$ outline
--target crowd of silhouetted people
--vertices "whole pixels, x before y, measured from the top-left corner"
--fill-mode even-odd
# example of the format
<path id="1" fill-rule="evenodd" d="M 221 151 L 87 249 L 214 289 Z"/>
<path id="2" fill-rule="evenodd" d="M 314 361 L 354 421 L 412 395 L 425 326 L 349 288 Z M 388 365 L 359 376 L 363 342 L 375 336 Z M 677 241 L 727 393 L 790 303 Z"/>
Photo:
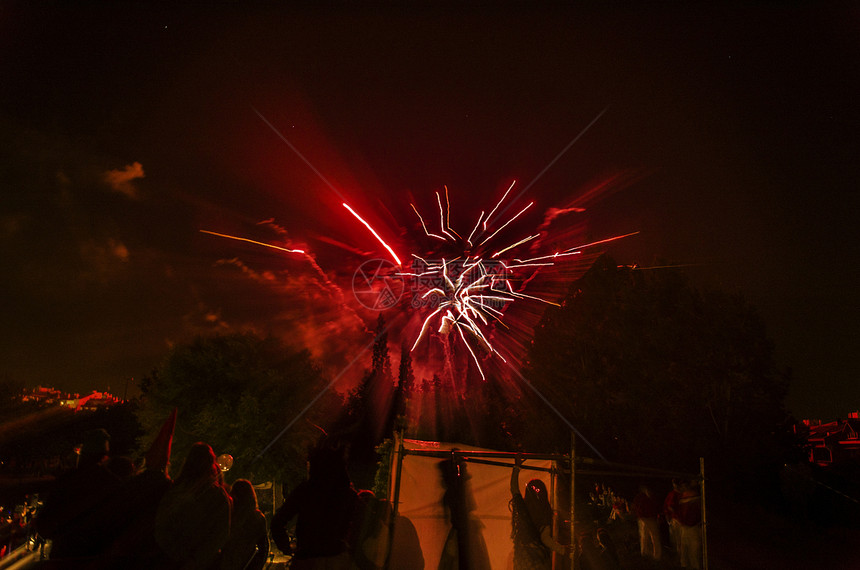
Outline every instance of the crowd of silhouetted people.
<path id="1" fill-rule="evenodd" d="M 190 448 L 175 479 L 168 475 L 175 413 L 168 420 L 139 465 L 109 454 L 109 435 L 103 430 L 88 431 L 80 448 L 77 465 L 57 478 L 28 529 L 35 547 L 47 538 L 50 546 L 37 566 L 42 570 L 60 569 L 89 570 L 262 570 L 271 561 L 269 536 L 280 551 L 289 556 L 292 570 L 379 570 L 383 568 L 425 568 L 417 535 L 407 548 L 392 543 L 392 514 L 390 504 L 369 491 L 357 491 L 350 480 L 343 451 L 322 441 L 308 453 L 308 477 L 290 492 L 268 522 L 258 506 L 254 485 L 244 478 L 226 486 L 216 455 L 208 444 L 199 441 Z M 553 534 L 553 514 L 546 485 L 538 477 L 519 487 L 520 459 L 518 455 L 511 474 L 511 496 L 513 563 L 514 570 L 549 569 L 553 553 L 567 561 L 572 555 L 581 570 L 612 570 L 620 567 L 618 549 L 603 525 L 637 522 L 639 556 L 658 563 L 666 551 L 684 568 L 702 567 L 701 502 L 697 481 L 676 480 L 667 496 L 658 497 L 644 484 L 631 502 L 604 486 L 596 485 L 587 502 L 600 525 L 579 525 L 575 542 L 563 544 Z M 482 534 L 472 528 L 471 501 L 465 490 L 466 465 L 449 459 L 439 463 L 447 519 L 451 526 L 438 568 L 489 569 L 487 545 L 473 539 Z"/>
<path id="2" fill-rule="evenodd" d="M 601 532 L 610 540 L 618 541 L 617 550 L 625 554 L 624 558 L 629 561 L 633 556 L 638 556 L 639 560 L 654 567 L 665 567 L 698 569 L 702 567 L 703 556 L 702 545 L 702 506 L 698 480 L 672 479 L 672 486 L 666 495 L 658 495 L 654 487 L 643 483 L 630 501 L 607 485 L 595 484 L 590 492 L 586 503 L 590 517 L 596 525 L 593 533 L 598 543 L 596 551 L 605 553 L 611 547 L 600 543 L 599 537 Z M 616 559 L 598 564 L 584 564 L 582 569 L 603 568 L 619 568 L 618 557 L 612 557 Z M 613 533 L 607 533 L 607 529 L 612 529 Z"/>
<path id="3" fill-rule="evenodd" d="M 291 568 L 298 570 L 325 568 L 371 570 L 383 567 L 388 535 L 382 530 L 389 514 L 387 501 L 377 500 L 371 491 L 356 492 L 348 476 L 342 451 L 321 444 L 311 451 L 308 458 L 308 478 L 288 495 L 269 523 L 259 508 L 253 483 L 242 478 L 226 486 L 215 454 L 210 446 L 202 441 L 192 445 L 175 480 L 167 474 L 175 419 L 172 415 L 139 467 L 127 460 L 109 456 L 109 435 L 102 429 L 87 433 L 79 450 L 77 466 L 58 477 L 31 525 L 40 539 L 48 539 L 50 546 L 43 560 L 36 564 L 40 570 L 60 569 L 199 570 L 262 570 L 270 559 L 269 535 L 282 552 L 291 556 Z"/>
<path id="4" fill-rule="evenodd" d="M 225 485 L 212 448 L 201 441 L 192 446 L 176 479 L 172 480 L 168 474 L 171 427 L 168 438 L 160 437 L 146 455 L 140 470 L 129 461 L 109 456 L 109 435 L 102 429 L 87 433 L 79 451 L 78 466 L 57 478 L 34 522 L 34 531 L 51 543 L 48 559 L 39 564 L 43 568 L 132 569 L 234 569 L 263 569 L 268 553 L 268 540 L 264 517 L 257 507 L 255 488 L 245 479 L 236 480 L 229 488 Z"/>
<path id="5" fill-rule="evenodd" d="M 702 568 L 702 528 L 701 499 L 698 480 L 672 479 L 672 489 L 663 497 L 658 497 L 648 485 L 641 485 L 631 504 L 631 509 L 637 520 L 640 555 L 647 559 L 658 561 L 662 560 L 664 549 L 671 551 L 677 564 L 684 568 L 698 569 Z M 668 545 L 664 540 L 664 533 L 668 539 Z"/>

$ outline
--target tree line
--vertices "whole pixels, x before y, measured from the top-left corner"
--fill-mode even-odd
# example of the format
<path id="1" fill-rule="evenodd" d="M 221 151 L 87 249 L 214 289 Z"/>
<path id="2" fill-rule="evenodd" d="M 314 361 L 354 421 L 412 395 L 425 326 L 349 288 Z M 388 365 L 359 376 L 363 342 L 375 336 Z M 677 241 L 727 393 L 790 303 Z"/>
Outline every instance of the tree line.
<path id="1" fill-rule="evenodd" d="M 384 317 L 380 313 L 367 369 L 360 383 L 345 394 L 329 389 L 328 381 L 306 351 L 290 351 L 277 339 L 238 334 L 201 338 L 172 350 L 161 365 L 144 380 L 140 422 L 151 438 L 174 406 L 180 410 L 174 445 L 178 456 L 195 441 L 204 440 L 235 457 L 235 476 L 299 482 L 303 476 L 306 448 L 324 431 L 347 445 L 361 481 L 372 481 L 377 458 L 376 448 L 398 428 L 409 437 L 454 442 L 502 450 L 567 452 L 571 425 L 577 429 L 601 455 L 612 461 L 669 469 L 689 469 L 704 456 L 717 476 L 745 482 L 776 466 L 798 451 L 784 404 L 788 381 L 773 359 L 773 350 L 760 316 L 741 296 L 695 287 L 681 269 L 648 270 L 619 266 L 605 256 L 571 287 L 560 306 L 548 308 L 535 330 L 523 362 L 522 378 L 464 382 L 447 374 L 415 379 L 408 347 L 400 347 L 397 369 L 393 367 Z M 590 447 L 578 446 L 580 452 L 591 455 Z"/>

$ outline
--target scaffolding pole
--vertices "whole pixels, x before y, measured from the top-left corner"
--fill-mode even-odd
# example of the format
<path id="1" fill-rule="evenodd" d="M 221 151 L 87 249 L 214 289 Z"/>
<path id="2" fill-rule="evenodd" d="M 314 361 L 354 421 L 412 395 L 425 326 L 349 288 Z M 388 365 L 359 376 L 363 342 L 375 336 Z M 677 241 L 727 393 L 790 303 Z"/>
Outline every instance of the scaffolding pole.
<path id="1" fill-rule="evenodd" d="M 561 515 L 560 510 L 560 498 L 557 493 L 558 485 L 557 479 L 559 471 L 557 461 L 553 461 L 551 469 L 550 486 L 550 495 L 552 498 L 552 509 L 553 513 L 552 524 L 552 536 L 558 538 L 561 521 L 559 520 Z M 558 559 L 558 554 L 552 551 L 552 566 L 553 570 L 561 567 L 561 563 Z"/>
<path id="2" fill-rule="evenodd" d="M 403 433 L 401 429 L 394 432 L 394 443 L 392 451 L 391 466 L 394 470 L 394 491 L 392 501 L 391 517 L 389 526 L 388 549 L 384 566 L 386 569 L 390 568 L 391 556 L 393 548 L 396 528 L 396 524 L 398 513 L 403 457 L 404 453 L 403 442 Z M 389 497 L 392 497 L 391 489 L 389 487 Z M 391 478 L 389 475 L 389 485 L 391 485 Z"/>
<path id="3" fill-rule="evenodd" d="M 575 570 L 576 550 L 575 517 L 575 448 L 576 436 L 575 432 L 571 431 L 570 438 L 570 454 L 569 458 L 570 472 L 570 510 L 569 514 L 570 550 L 570 557 L 569 566 L 570 570 Z"/>
<path id="4" fill-rule="evenodd" d="M 700 481 L 701 510 L 702 528 L 702 546 L 703 568 L 705 570 L 709 570 L 707 540 L 707 516 L 705 486 L 705 475 L 704 458 L 701 456 L 699 461 L 700 465 L 699 477 Z"/>

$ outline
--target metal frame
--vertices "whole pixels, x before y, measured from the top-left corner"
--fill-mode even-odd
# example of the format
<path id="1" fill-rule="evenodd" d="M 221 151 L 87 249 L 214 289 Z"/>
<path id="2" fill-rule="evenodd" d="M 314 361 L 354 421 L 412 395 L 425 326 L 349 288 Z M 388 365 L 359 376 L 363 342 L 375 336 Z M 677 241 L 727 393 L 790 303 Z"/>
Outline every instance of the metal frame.
<path id="1" fill-rule="evenodd" d="M 707 531 L 707 523 L 705 503 L 705 481 L 704 458 L 699 458 L 699 474 L 692 474 L 596 460 L 575 456 L 575 434 L 571 432 L 571 446 L 569 454 L 553 454 L 457 450 L 411 450 L 404 447 L 403 433 L 399 431 L 394 434 L 394 445 L 392 449 L 391 465 L 395 470 L 393 496 L 390 487 L 388 496 L 392 498 L 392 522 L 389 526 L 389 558 L 394 538 L 395 522 L 398 512 L 403 458 L 407 455 L 444 458 L 461 457 L 469 462 L 510 467 L 511 464 L 493 460 L 517 458 L 554 461 L 551 469 L 523 466 L 522 469 L 550 472 L 553 489 L 554 514 L 558 512 L 558 498 L 555 492 L 555 478 L 564 470 L 559 466 L 567 463 L 570 467 L 570 536 L 571 544 L 575 544 L 575 484 L 576 474 L 587 475 L 605 475 L 618 476 L 697 479 L 700 484 L 702 524 L 702 547 L 703 569 L 708 570 Z M 570 556 L 570 569 L 574 570 L 575 556 Z M 557 536 L 559 520 L 554 520 L 554 530 Z M 386 559 L 385 569 L 389 568 L 390 559 Z M 587 468 L 577 468 L 577 462 Z M 393 479 L 389 476 L 389 486 Z"/>

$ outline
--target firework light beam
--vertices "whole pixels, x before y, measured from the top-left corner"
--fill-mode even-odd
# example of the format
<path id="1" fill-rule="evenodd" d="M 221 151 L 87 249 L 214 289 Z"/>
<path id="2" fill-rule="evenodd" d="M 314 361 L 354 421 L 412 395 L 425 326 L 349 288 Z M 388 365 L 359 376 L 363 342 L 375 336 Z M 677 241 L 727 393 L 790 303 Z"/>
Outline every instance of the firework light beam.
<path id="1" fill-rule="evenodd" d="M 369 230 L 391 255 L 399 267 L 402 266 L 402 262 L 391 247 L 383 240 L 370 224 L 366 221 L 356 212 L 345 202 L 341 204 L 355 217 Z"/>

